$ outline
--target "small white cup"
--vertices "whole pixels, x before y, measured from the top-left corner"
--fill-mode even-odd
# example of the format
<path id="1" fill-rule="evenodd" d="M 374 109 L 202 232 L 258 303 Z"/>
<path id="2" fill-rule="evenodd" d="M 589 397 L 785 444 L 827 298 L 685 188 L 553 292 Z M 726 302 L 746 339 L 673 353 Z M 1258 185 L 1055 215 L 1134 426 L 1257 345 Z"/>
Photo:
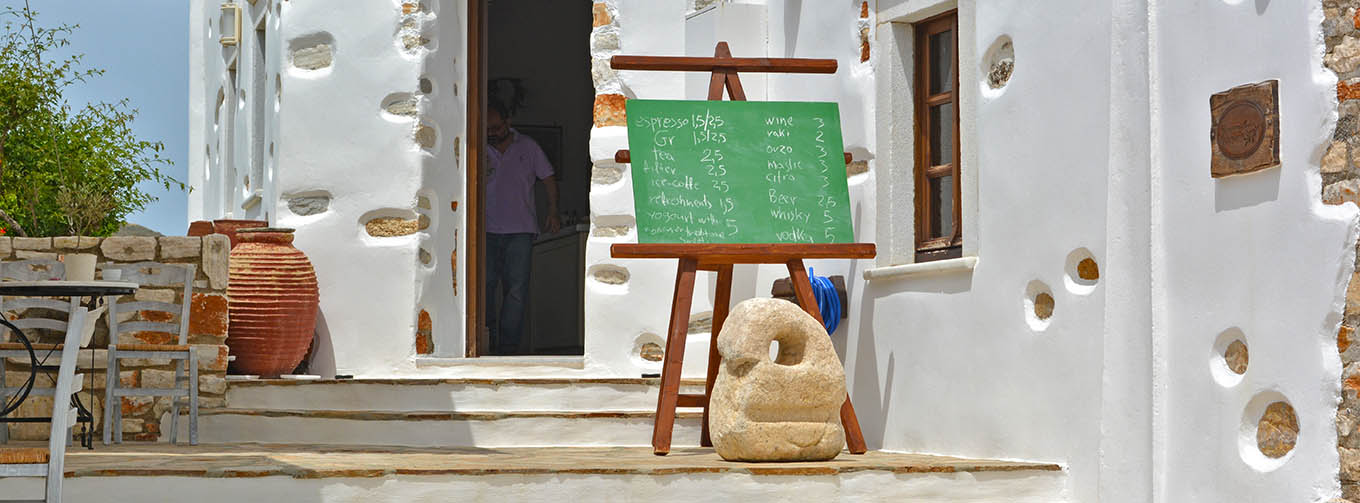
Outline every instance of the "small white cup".
<path id="1" fill-rule="evenodd" d="M 94 281 L 94 276 L 97 256 L 93 254 L 66 254 L 62 258 L 65 268 L 66 281 Z"/>
<path id="2" fill-rule="evenodd" d="M 122 269 L 104 269 L 102 273 L 102 279 L 106 281 L 120 281 L 122 278 Z"/>

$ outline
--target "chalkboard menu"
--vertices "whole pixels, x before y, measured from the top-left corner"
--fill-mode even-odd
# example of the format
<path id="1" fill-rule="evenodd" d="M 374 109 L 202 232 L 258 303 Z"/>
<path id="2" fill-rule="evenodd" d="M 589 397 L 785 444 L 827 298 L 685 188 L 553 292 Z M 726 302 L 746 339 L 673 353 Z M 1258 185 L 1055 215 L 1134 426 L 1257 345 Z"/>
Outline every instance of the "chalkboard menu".
<path id="1" fill-rule="evenodd" d="M 848 192 L 838 109 L 836 103 L 788 102 L 630 100 L 625 104 L 639 243 L 847 243 L 853 241 Z"/>

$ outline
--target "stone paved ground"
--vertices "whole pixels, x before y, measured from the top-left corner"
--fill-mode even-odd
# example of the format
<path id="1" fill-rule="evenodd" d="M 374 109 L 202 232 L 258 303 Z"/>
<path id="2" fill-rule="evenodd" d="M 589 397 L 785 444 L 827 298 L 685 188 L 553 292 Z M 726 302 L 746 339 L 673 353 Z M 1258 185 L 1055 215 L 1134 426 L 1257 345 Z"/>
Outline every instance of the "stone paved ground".
<path id="1" fill-rule="evenodd" d="M 521 448 L 492 449 L 480 448 L 426 448 L 251 444 L 183 445 L 130 443 L 116 446 L 97 445 L 94 451 L 77 448 L 68 451 L 66 466 L 67 477 L 136 476 L 172 476 L 240 478 L 285 475 L 297 478 L 380 477 L 395 475 L 474 475 L 562 473 L 620 475 L 664 475 L 682 473 L 743 473 L 755 475 L 825 475 L 861 471 L 880 471 L 898 473 L 939 472 L 996 472 L 1029 470 L 1052 471 L 1062 470 L 1055 464 L 984 460 L 874 451 L 859 456 L 843 453 L 834 460 L 823 462 L 765 463 L 734 463 L 721 460 L 711 448 L 678 448 L 667 456 L 655 456 L 647 447 Z M 27 446 L 10 444 L 5 447 Z"/>

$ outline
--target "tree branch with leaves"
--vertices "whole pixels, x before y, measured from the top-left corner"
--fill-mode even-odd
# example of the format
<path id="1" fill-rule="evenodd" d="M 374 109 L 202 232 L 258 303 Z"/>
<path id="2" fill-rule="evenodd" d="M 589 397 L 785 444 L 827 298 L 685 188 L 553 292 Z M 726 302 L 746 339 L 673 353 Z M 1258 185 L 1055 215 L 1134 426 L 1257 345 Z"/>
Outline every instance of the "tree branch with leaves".
<path id="1" fill-rule="evenodd" d="M 140 187 L 144 184 L 160 185 L 168 190 L 184 190 L 186 186 L 166 173 L 172 162 L 163 156 L 164 144 L 138 138 L 132 127 L 138 113 L 127 100 L 111 103 L 96 102 L 73 108 L 64 97 L 64 92 L 73 85 L 90 83 L 104 71 L 83 66 L 81 54 L 62 58 L 44 57 L 71 44 L 68 38 L 79 26 L 63 25 L 51 28 L 38 25 L 38 14 L 26 5 L 22 8 L 7 7 L 0 11 L 4 31 L 0 38 L 0 218 L 15 235 L 108 235 L 120 228 L 126 216 L 145 207 L 157 199 Z"/>

